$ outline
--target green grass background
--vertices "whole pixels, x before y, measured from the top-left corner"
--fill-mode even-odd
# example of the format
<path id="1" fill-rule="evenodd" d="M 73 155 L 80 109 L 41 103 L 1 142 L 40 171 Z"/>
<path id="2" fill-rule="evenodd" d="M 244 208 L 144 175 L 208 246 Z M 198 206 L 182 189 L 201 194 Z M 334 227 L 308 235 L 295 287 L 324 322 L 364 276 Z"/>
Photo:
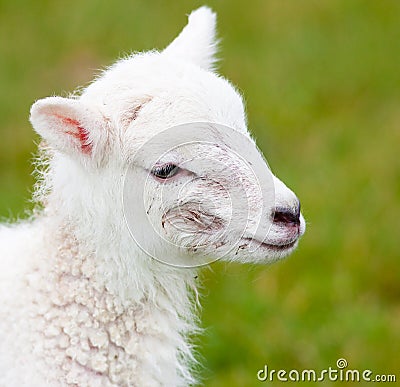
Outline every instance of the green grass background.
<path id="1" fill-rule="evenodd" d="M 393 374 L 400 378 L 400 0 L 274 0 L 208 1 L 218 13 L 222 43 L 220 71 L 243 91 L 248 105 L 249 125 L 275 173 L 293 189 L 301 199 L 308 228 L 297 252 L 286 261 L 267 267 L 216 264 L 204 273 L 203 322 L 206 332 L 199 341 L 199 351 L 205 368 L 201 371 L 205 386 L 257 386 L 256 372 L 265 364 L 276 369 L 329 368 L 341 357 L 347 358 L 350 368 Z M 94 71 L 130 51 L 165 47 L 186 23 L 186 14 L 204 2 L 196 1 L 102 1 L 88 0 L 56 1 L 0 0 L 0 217 L 24 217 L 32 184 L 30 160 L 37 139 L 28 122 L 29 108 L 35 99 L 54 94 L 62 95 L 90 81 Z"/>

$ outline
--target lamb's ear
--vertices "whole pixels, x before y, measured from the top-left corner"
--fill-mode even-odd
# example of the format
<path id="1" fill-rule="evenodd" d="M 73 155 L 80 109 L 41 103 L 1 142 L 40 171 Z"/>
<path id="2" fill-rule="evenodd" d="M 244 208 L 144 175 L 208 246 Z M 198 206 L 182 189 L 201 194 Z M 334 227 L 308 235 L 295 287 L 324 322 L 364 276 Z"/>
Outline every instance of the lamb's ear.
<path id="1" fill-rule="evenodd" d="M 217 51 L 216 30 L 216 14 L 210 8 L 203 6 L 192 12 L 189 16 L 188 23 L 177 37 L 163 52 L 163 53 L 190 61 L 207 70 L 212 70 L 216 61 L 215 55 Z"/>
<path id="2" fill-rule="evenodd" d="M 53 147 L 61 152 L 74 157 L 79 156 L 85 159 L 99 159 L 104 151 L 104 145 L 107 139 L 106 123 L 101 113 L 94 108 L 79 100 L 59 97 L 49 97 L 40 100 L 32 105 L 31 110 L 30 120 L 37 133 Z"/>

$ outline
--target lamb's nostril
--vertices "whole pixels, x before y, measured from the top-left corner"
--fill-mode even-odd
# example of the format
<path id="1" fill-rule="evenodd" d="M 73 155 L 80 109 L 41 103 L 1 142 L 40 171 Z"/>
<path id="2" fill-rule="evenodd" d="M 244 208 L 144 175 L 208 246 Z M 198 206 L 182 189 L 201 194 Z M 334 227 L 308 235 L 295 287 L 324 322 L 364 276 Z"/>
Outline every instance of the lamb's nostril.
<path id="1" fill-rule="evenodd" d="M 300 202 L 297 207 L 294 209 L 293 208 L 279 207 L 275 209 L 274 215 L 273 219 L 274 223 L 282 224 L 287 225 L 294 225 L 299 226 L 300 224 Z"/>

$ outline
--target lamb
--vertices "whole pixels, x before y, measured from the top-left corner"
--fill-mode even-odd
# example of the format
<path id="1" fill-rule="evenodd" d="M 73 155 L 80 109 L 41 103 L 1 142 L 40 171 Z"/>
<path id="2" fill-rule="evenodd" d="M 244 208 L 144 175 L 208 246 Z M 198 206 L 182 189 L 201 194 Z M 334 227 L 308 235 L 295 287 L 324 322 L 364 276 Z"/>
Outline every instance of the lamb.
<path id="1" fill-rule="evenodd" d="M 215 259 L 248 263 L 265 263 L 280 259 L 293 251 L 306 227 L 297 197 L 270 172 L 247 129 L 242 98 L 230 83 L 214 71 L 216 49 L 215 26 L 216 16 L 208 7 L 202 7 L 190 14 L 188 24 L 165 50 L 135 54 L 118 61 L 78 95 L 43 98 L 32 105 L 30 121 L 41 137 L 41 175 L 34 195 L 39 205 L 30 220 L 0 226 L 0 386 L 184 386 L 197 384 L 192 367 L 195 362 L 190 336 L 199 331 L 196 311 L 198 267 Z"/>

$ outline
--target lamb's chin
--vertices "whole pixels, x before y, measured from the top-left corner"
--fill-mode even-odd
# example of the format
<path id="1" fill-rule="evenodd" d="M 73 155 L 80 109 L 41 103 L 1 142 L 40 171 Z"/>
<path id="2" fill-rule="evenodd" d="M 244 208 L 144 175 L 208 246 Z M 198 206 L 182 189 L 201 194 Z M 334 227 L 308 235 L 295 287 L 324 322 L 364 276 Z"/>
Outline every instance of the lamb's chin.
<path id="1" fill-rule="evenodd" d="M 238 259 L 249 263 L 260 264 L 264 264 L 271 263 L 284 258 L 290 255 L 298 246 L 299 238 L 290 241 L 278 243 L 274 242 L 265 241 L 263 242 L 249 238 L 243 238 L 243 242 L 240 246 L 242 249 L 241 255 L 244 257 Z"/>
<path id="2" fill-rule="evenodd" d="M 262 244 L 261 248 L 263 249 L 265 248 L 268 252 L 269 256 L 273 258 L 273 260 L 278 260 L 286 257 L 290 255 L 297 248 L 298 244 L 298 240 L 295 241 L 285 245 L 274 245 Z"/>

